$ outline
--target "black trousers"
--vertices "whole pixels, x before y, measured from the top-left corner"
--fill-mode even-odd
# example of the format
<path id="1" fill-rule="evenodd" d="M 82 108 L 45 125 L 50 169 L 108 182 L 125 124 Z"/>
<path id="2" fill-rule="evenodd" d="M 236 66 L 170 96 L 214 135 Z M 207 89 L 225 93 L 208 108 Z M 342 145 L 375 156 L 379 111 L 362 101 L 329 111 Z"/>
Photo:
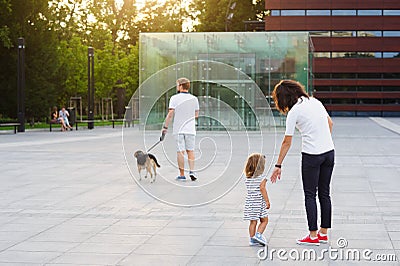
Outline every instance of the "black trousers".
<path id="1" fill-rule="evenodd" d="M 317 191 L 320 204 L 321 214 L 321 228 L 331 228 L 331 221 L 332 211 L 330 193 L 330 185 L 332 173 L 334 165 L 334 150 L 331 151 L 317 155 L 313 155 L 305 153 L 302 153 L 302 162 L 301 166 L 304 195 L 305 195 L 305 205 L 309 230 L 314 231 L 318 230 L 317 223 L 317 212 L 316 197 Z"/>

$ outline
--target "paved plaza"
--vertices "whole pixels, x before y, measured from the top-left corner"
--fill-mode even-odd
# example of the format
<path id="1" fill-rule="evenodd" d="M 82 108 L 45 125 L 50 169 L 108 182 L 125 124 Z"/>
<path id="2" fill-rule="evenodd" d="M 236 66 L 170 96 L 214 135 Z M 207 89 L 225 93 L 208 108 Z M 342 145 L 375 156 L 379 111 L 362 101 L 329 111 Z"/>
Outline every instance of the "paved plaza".
<path id="1" fill-rule="evenodd" d="M 93 130 L 82 129 L 70 132 L 35 130 L 14 134 L 10 131 L 0 131 L 0 265 L 373 265 L 399 265 L 400 251 L 400 118 L 340 118 L 334 117 L 334 140 L 336 148 L 336 163 L 332 180 L 333 227 L 329 234 L 331 243 L 311 248 L 299 247 L 294 241 L 307 233 L 301 178 L 299 174 L 301 140 L 298 134 L 294 137 L 294 143 L 283 165 L 282 180 L 275 184 L 267 183 L 271 204 L 269 224 L 265 233 L 268 243 L 267 252 L 260 252 L 261 247 L 248 247 L 248 223 L 242 220 L 245 189 L 242 178 L 235 187 L 235 178 L 218 186 L 228 188 L 225 195 L 213 201 L 221 191 L 200 189 L 213 182 L 211 172 L 200 172 L 198 183 L 188 182 L 177 185 L 173 179 L 177 173 L 173 166 L 174 158 L 170 162 L 162 156 L 164 147 L 168 153 L 175 153 L 170 141 L 156 147 L 153 151 L 160 160 L 159 177 L 153 185 L 143 178 L 139 186 L 134 177 L 137 173 L 131 152 L 144 145 L 138 127 L 126 128 L 97 127 Z M 240 150 L 235 150 L 228 163 L 218 153 L 212 162 L 224 175 L 242 167 L 247 150 L 240 154 Z M 283 128 L 264 134 L 265 145 L 279 145 L 283 134 Z M 218 138 L 218 133 L 201 132 L 199 137 L 208 135 L 221 147 L 227 146 L 228 138 Z M 260 136 L 245 135 L 242 140 L 240 133 L 232 133 L 238 142 L 246 143 L 246 138 L 256 139 Z M 267 151 L 267 164 L 274 163 L 273 152 Z M 315 254 L 322 259 L 302 258 L 303 254 Z M 150 144 L 156 141 L 158 132 L 153 132 L 154 137 L 145 141 Z M 195 205 L 200 206 L 180 206 L 176 203 Z M 269 254 L 265 260 L 258 258 Z M 231 163 L 236 167 L 224 167 Z M 277 135 L 278 143 L 272 141 Z M 156 194 L 157 199 L 148 194 Z"/>

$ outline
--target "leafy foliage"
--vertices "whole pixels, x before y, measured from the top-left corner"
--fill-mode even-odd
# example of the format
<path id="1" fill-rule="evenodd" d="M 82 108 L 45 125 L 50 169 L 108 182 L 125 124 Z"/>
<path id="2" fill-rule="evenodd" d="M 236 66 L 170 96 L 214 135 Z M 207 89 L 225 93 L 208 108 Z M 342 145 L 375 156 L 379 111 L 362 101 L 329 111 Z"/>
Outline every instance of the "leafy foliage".
<path id="1" fill-rule="evenodd" d="M 102 97 L 113 98 L 115 106 L 121 106 L 121 98 L 126 105 L 138 86 L 139 56 L 138 36 L 140 32 L 181 32 L 183 24 L 191 20 L 198 21 L 193 30 L 200 31 L 225 31 L 227 7 L 234 1 L 224 0 L 193 0 L 190 6 L 187 1 L 165 0 L 167 1 L 147 0 L 143 7 L 138 7 L 136 0 L 0 0 L 0 94 L 0 117 L 16 118 L 17 113 L 17 38 L 24 37 L 26 45 L 25 54 L 26 84 L 26 116 L 29 120 L 33 118 L 42 120 L 49 115 L 50 108 L 54 106 L 68 106 L 70 97 L 80 96 L 84 101 L 82 105 L 86 106 L 87 90 L 87 54 L 89 45 L 95 48 L 95 95 L 98 103 Z M 233 17 L 228 26 L 231 31 L 243 30 L 243 20 L 257 19 L 257 14 L 262 16 L 263 0 L 253 4 L 251 0 L 236 1 L 236 6 L 232 11 Z M 125 97 L 118 96 L 122 90 Z"/>
<path id="2" fill-rule="evenodd" d="M 264 16 L 264 1 L 240 0 L 194 0 L 191 6 L 192 13 L 198 13 L 194 16 L 199 20 L 199 24 L 195 26 L 195 30 L 202 32 L 208 31 L 213 32 L 219 32 L 227 30 L 230 31 L 244 31 L 244 21 L 255 20 L 262 20 Z M 232 17 L 228 17 L 230 13 Z"/>

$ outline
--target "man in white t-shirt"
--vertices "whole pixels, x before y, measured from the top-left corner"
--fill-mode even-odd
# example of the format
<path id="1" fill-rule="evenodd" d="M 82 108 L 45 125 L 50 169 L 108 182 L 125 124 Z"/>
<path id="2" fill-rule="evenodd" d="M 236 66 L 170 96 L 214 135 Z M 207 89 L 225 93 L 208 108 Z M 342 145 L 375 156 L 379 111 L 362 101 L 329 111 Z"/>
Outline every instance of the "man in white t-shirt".
<path id="1" fill-rule="evenodd" d="M 167 134 L 168 126 L 172 118 L 174 118 L 173 127 L 173 134 L 175 137 L 177 145 L 177 160 L 180 173 L 176 180 L 186 181 L 184 170 L 184 154 L 186 150 L 188 156 L 189 170 L 189 175 L 192 181 L 196 181 L 197 177 L 194 171 L 195 154 L 194 154 L 196 130 L 195 125 L 195 118 L 197 118 L 199 113 L 199 103 L 197 97 L 196 97 L 189 93 L 190 81 L 184 77 L 177 80 L 176 86 L 178 94 L 171 97 L 169 105 L 169 111 L 166 117 L 162 132 L 163 134 Z"/>

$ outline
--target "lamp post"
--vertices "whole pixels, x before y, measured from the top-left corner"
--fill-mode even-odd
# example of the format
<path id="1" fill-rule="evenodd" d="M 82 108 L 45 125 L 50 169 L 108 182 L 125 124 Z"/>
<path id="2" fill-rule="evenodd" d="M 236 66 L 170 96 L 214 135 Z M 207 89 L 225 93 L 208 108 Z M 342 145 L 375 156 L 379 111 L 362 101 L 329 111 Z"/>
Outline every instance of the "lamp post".
<path id="1" fill-rule="evenodd" d="M 17 103 L 18 101 L 17 113 L 18 123 L 21 123 L 20 124 L 18 128 L 18 132 L 25 132 L 25 66 L 25 43 L 24 38 L 20 37 L 22 38 L 18 38 L 18 52 L 17 75 Z"/>
<path id="2" fill-rule="evenodd" d="M 88 122 L 88 129 L 93 129 L 94 127 L 94 94 L 95 90 L 94 85 L 94 48 L 92 47 L 88 47 L 88 120 L 91 122 Z"/>
<path id="3" fill-rule="evenodd" d="M 236 6 L 236 2 L 233 2 L 232 4 L 232 0 L 230 0 L 228 5 L 225 17 L 225 31 L 228 32 L 229 30 L 229 26 L 231 23 L 232 19 L 234 15 L 233 10 L 234 10 Z"/>

